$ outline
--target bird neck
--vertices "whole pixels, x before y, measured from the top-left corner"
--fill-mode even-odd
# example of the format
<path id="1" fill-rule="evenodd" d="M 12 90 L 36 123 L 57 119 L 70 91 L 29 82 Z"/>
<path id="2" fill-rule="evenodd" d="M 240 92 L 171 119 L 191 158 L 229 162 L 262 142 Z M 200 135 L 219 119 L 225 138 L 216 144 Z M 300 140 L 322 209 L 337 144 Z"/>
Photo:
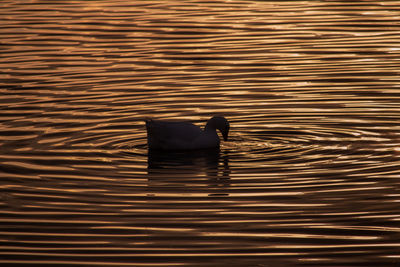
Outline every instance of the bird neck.
<path id="1" fill-rule="evenodd" d="M 211 119 L 210 121 L 208 121 L 204 129 L 204 131 L 216 131 L 217 128 L 215 124 Z"/>

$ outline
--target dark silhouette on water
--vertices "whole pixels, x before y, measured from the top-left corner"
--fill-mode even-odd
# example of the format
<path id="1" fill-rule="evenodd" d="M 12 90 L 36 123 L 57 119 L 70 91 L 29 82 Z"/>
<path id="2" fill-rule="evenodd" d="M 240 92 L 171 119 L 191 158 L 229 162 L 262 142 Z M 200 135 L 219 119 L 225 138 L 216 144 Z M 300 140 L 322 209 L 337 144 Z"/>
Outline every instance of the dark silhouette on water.
<path id="1" fill-rule="evenodd" d="M 146 120 L 148 146 L 150 150 L 166 150 L 171 151 L 186 150 L 203 149 L 218 148 L 220 145 L 220 141 L 216 130 L 218 129 L 222 134 L 225 141 L 228 139 L 229 127 L 229 123 L 223 116 L 213 116 L 207 123 L 204 130 L 197 126 L 189 122 L 177 122 L 153 120 L 153 119 Z"/>
<path id="2" fill-rule="evenodd" d="M 220 156 L 220 152 L 219 147 L 215 149 L 194 150 L 189 153 L 186 151 L 169 151 L 161 150 L 149 149 L 148 154 L 148 169 L 165 169 L 195 169 L 197 170 L 206 168 L 207 169 L 214 169 L 218 167 L 218 163 Z"/>

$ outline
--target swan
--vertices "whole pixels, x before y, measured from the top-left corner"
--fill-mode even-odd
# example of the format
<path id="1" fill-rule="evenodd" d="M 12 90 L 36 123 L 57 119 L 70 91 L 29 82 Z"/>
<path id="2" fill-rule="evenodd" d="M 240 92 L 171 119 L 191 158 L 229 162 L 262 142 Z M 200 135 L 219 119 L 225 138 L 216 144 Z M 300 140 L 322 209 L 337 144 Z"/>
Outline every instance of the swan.
<path id="1" fill-rule="evenodd" d="M 164 121 L 149 119 L 145 121 L 146 123 L 148 146 L 149 149 L 164 150 L 189 150 L 200 149 L 219 148 L 220 142 L 218 135 L 216 131 L 218 129 L 221 133 L 225 142 L 228 139 L 229 123 L 223 116 L 215 116 L 209 119 L 203 130 L 199 127 L 189 122 L 178 122 Z"/>

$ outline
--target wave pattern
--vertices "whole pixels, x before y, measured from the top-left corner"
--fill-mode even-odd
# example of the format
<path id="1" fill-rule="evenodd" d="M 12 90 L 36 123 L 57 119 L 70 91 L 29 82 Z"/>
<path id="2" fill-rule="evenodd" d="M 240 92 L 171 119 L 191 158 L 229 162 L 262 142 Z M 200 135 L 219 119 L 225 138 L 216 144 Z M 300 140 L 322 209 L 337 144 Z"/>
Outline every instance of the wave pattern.
<path id="1" fill-rule="evenodd" d="M 16 265 L 189 266 L 390 266 L 399 264 L 399 242 L 400 112 L 399 31 L 400 5 L 394 1 L 254 1 L 78 1 L 3 1 L 1 10 L 0 111 L 1 264 Z M 224 143 L 219 153 L 192 153 L 148 154 L 143 119 L 148 117 L 191 120 L 200 125 L 214 114 L 225 114 L 232 124 L 231 141 Z"/>

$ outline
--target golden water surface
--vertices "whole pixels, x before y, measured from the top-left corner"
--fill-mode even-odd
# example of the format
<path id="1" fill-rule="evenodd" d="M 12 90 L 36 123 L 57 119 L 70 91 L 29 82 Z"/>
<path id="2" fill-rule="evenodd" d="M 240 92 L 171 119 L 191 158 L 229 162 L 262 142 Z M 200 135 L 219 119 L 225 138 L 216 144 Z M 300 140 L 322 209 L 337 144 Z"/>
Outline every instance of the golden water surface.
<path id="1" fill-rule="evenodd" d="M 28 1 L 7 0 L 0 2 L 0 265 L 175 266 L 399 266 L 400 257 L 400 1 L 232 1 L 226 0 L 142 1 Z M 148 153 L 143 118 L 156 118 L 189 120 L 201 126 L 214 114 L 224 114 L 231 123 L 230 141 L 223 142 L 220 152 L 164 153 Z"/>

